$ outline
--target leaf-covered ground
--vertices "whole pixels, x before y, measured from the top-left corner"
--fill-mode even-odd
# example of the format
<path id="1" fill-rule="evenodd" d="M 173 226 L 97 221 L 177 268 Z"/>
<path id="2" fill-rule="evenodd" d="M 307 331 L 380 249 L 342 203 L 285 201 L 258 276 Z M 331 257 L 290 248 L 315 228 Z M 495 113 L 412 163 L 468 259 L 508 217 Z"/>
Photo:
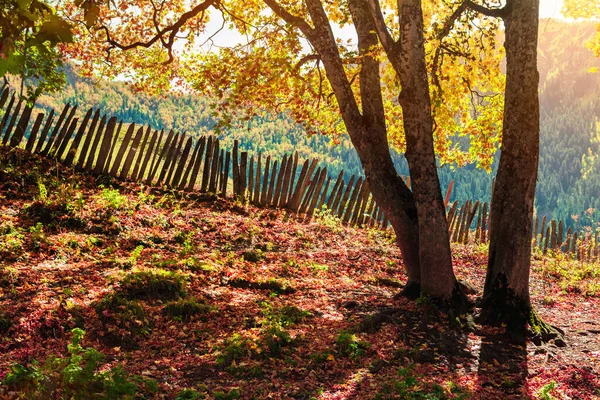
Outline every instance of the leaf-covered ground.
<path id="1" fill-rule="evenodd" d="M 537 256 L 531 278 L 533 303 L 543 319 L 566 331 L 565 339 L 542 345 L 510 345 L 500 330 L 477 326 L 468 318 L 452 320 L 438 313 L 425 299 L 415 302 L 394 298 L 404 280 L 401 257 L 390 232 L 345 228 L 326 212 L 309 221 L 280 210 L 260 209 L 237 202 L 196 195 L 186 196 L 76 173 L 51 162 L 2 147 L 0 155 L 0 381 L 16 363 L 28 366 L 35 360 L 41 363 L 50 355 L 65 356 L 73 327 L 87 331 L 82 345 L 104 353 L 103 371 L 121 364 L 126 372 L 157 381 L 159 390 L 142 392 L 146 398 L 286 399 L 439 399 L 448 398 L 503 399 L 540 398 L 591 399 L 600 397 L 599 267 Z M 484 246 L 454 246 L 457 276 L 481 290 L 485 276 L 486 252 Z M 28 397 L 21 388 L 0 384 L 0 398 Z"/>

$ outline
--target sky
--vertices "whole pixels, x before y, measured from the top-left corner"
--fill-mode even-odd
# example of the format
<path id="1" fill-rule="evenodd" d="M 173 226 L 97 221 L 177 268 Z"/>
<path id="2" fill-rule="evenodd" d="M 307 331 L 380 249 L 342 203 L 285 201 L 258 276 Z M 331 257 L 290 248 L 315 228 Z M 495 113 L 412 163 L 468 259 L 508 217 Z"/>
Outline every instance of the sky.
<path id="1" fill-rule="evenodd" d="M 540 0 L 540 18 L 562 18 L 561 13 L 560 12 L 563 4 L 563 0 Z M 244 39 L 236 32 L 226 29 L 218 34 L 215 38 L 215 42 L 222 46 L 230 46 L 244 42 Z M 207 27 L 207 36 L 208 36 L 218 30 L 221 25 L 222 20 L 219 18 L 217 13 L 214 13 L 212 18 Z M 354 33 L 351 28 L 348 28 L 348 32 L 346 33 L 353 37 Z M 340 31 L 343 37 L 345 32 Z"/>

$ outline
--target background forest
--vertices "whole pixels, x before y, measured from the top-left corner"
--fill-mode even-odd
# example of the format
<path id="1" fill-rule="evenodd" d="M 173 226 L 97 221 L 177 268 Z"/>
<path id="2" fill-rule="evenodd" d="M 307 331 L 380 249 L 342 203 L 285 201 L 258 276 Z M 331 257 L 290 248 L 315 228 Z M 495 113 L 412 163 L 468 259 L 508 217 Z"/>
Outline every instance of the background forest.
<path id="1" fill-rule="evenodd" d="M 572 227 L 597 226 L 600 215 L 600 98 L 600 74 L 592 72 L 599 67 L 600 62 L 584 44 L 595 32 L 595 23 L 570 23 L 543 19 L 540 23 L 539 50 L 541 133 L 540 162 L 536 200 L 536 214 L 562 220 Z M 38 101 L 39 107 L 61 109 L 64 103 L 78 104 L 82 110 L 94 106 L 111 115 L 115 115 L 127 122 L 149 124 L 155 128 L 182 131 L 199 136 L 213 132 L 218 121 L 209 99 L 187 95 L 168 95 L 159 98 L 131 92 L 123 82 L 96 82 L 79 76 L 70 69 L 67 85 L 63 91 L 50 96 L 44 95 Z M 280 158 L 285 154 L 297 151 L 301 159 L 317 157 L 333 176 L 344 170 L 348 178 L 353 174 L 362 175 L 360 161 L 348 138 L 342 137 L 334 143 L 330 137 L 317 135 L 307 136 L 302 128 L 290 118 L 281 115 L 274 118 L 266 116 L 223 128 L 220 134 L 224 147 L 231 147 L 234 139 L 239 139 L 242 148 L 255 153 L 261 152 Z M 443 188 L 451 181 L 455 181 L 452 201 L 478 200 L 489 201 L 492 177 L 496 174 L 480 170 L 472 164 L 463 167 L 449 166 L 440 167 L 439 174 Z M 396 153 L 394 157 L 399 172 L 408 176 L 408 167 L 403 156 Z M 468 137 L 456 137 L 457 142 L 468 149 Z"/>

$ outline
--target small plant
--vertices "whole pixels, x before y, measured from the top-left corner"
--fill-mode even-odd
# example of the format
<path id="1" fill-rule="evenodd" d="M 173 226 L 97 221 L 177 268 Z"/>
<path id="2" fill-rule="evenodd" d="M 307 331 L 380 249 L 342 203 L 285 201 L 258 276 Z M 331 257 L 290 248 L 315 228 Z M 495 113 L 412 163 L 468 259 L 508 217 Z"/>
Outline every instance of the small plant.
<path id="1" fill-rule="evenodd" d="M 42 179 L 38 179 L 37 185 L 38 187 L 38 194 L 37 199 L 42 202 L 46 202 L 48 199 L 48 192 L 46 187 L 41 180 Z"/>
<path id="2" fill-rule="evenodd" d="M 315 211 L 314 215 L 317 222 L 321 225 L 336 233 L 342 233 L 342 222 L 340 218 L 336 215 L 324 204 L 321 208 Z"/>
<path id="3" fill-rule="evenodd" d="M 263 315 L 270 324 L 274 324 L 286 327 L 299 323 L 311 317 L 311 313 L 308 311 L 302 310 L 295 306 L 291 305 L 286 305 L 280 308 L 273 308 L 271 304 L 265 301 L 259 303 Z"/>
<path id="4" fill-rule="evenodd" d="M 133 298 L 164 299 L 174 299 L 185 295 L 186 277 L 178 272 L 170 271 L 159 269 L 143 270 L 133 272 L 126 275 L 121 282 L 121 289 L 128 297 Z"/>
<path id="5" fill-rule="evenodd" d="M 100 195 L 100 201 L 102 205 L 112 210 L 120 210 L 125 209 L 128 202 L 128 200 L 126 196 L 121 195 L 119 191 L 115 189 L 102 188 L 102 191 Z"/>
<path id="6" fill-rule="evenodd" d="M 463 400 L 468 398 L 469 394 L 460 387 L 452 382 L 449 382 L 446 389 L 440 385 L 424 383 L 420 380 L 421 377 L 413 372 L 412 364 L 398 370 L 398 378 L 384 384 L 379 392 L 375 397 L 376 400 L 390 399 L 425 400 L 433 399 L 438 400 L 454 399 Z"/>
<path id="7" fill-rule="evenodd" d="M 237 362 L 246 357 L 251 357 L 256 346 L 248 339 L 243 337 L 239 334 L 236 333 L 229 338 L 225 340 L 223 349 L 220 352 L 216 359 L 217 366 L 226 367 L 230 366 L 233 362 Z"/>
<path id="8" fill-rule="evenodd" d="M 359 339 L 356 335 L 346 331 L 342 331 L 338 336 L 336 343 L 338 353 L 343 356 L 349 357 L 354 359 L 362 357 L 368 347 L 368 342 L 363 341 Z"/>
<path id="9" fill-rule="evenodd" d="M 138 259 L 141 255 L 142 251 L 144 250 L 144 246 L 140 245 L 139 244 L 131 253 L 129 259 L 129 260 L 132 266 L 136 264 Z"/>
<path id="10" fill-rule="evenodd" d="M 43 225 L 41 222 L 37 222 L 36 225 L 29 228 L 29 231 L 31 235 L 32 243 L 33 244 L 35 248 L 39 248 L 43 243 L 47 243 L 47 239 L 44 233 Z"/>
<path id="11" fill-rule="evenodd" d="M 5 377 L 2 383 L 13 390 L 17 390 L 28 399 L 62 398 L 69 399 L 132 399 L 141 396 L 145 393 L 150 394 L 156 393 L 158 389 L 156 382 L 134 375 L 130 375 L 118 366 L 103 372 L 99 372 L 104 355 L 93 348 L 85 348 L 80 345 L 85 333 L 82 329 L 76 328 L 72 331 L 72 342 L 68 346 L 68 355 L 64 358 L 50 356 L 42 367 L 36 360 L 29 366 L 18 364 L 12 365 L 10 371 Z"/>
<path id="12" fill-rule="evenodd" d="M 279 356 L 282 352 L 285 347 L 291 346 L 294 342 L 293 338 L 291 336 L 287 331 L 276 325 L 268 326 L 268 327 L 262 331 L 262 345 L 265 351 L 269 354 L 273 356 Z"/>
<path id="13" fill-rule="evenodd" d="M 188 299 L 181 299 L 167 303 L 164 308 L 165 313 L 171 317 L 178 318 L 184 320 L 188 319 L 196 315 L 205 315 L 211 312 L 212 308 L 210 305 L 200 302 L 193 298 Z"/>
<path id="14" fill-rule="evenodd" d="M 551 393 L 556 389 L 557 385 L 557 383 L 553 380 L 548 383 L 542 387 L 538 393 L 538 398 L 541 400 L 555 400 L 555 398 Z"/>

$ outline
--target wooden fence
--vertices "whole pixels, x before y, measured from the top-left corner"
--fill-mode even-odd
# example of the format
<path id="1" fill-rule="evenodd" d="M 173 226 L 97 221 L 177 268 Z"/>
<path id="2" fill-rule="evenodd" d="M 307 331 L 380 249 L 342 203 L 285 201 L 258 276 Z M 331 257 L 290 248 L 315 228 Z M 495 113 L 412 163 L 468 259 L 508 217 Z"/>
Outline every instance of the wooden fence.
<path id="1" fill-rule="evenodd" d="M 374 201 L 364 177 L 353 176 L 345 181 L 343 170 L 336 178 L 329 175 L 326 167 L 317 167 L 318 159 L 300 161 L 297 152 L 277 160 L 268 155 L 252 155 L 239 149 L 237 139 L 232 150 L 222 149 L 217 136 L 203 136 L 198 139 L 185 134 L 159 131 L 131 123 L 126 128 L 121 120 L 101 114 L 99 110 L 89 109 L 82 118 L 76 117 L 77 106 L 66 105 L 57 117 L 53 109 L 47 116 L 42 112 L 38 113 L 32 123 L 32 107 L 25 104 L 5 86 L 0 96 L 0 110 L 4 111 L 0 124 L 0 136 L 3 145 L 14 147 L 24 146 L 27 152 L 53 158 L 65 165 L 80 170 L 177 190 L 213 193 L 223 197 L 232 196 L 258 206 L 284 208 L 311 216 L 324 207 L 346 225 L 387 228 L 389 221 Z M 564 229 L 565 224 L 552 220 L 547 225 L 545 216 L 540 223 L 536 218 L 532 244 L 542 252 L 561 251 L 581 260 L 597 261 L 599 255 L 598 232 L 583 234 Z M 460 208 L 458 202 L 449 205 L 452 182 L 446 191 L 445 203 L 447 207 L 450 235 L 452 242 L 468 243 L 472 241 L 485 243 L 488 239 L 489 205 L 485 203 L 467 201 Z M 410 178 L 406 176 L 405 181 L 410 187 Z"/>

